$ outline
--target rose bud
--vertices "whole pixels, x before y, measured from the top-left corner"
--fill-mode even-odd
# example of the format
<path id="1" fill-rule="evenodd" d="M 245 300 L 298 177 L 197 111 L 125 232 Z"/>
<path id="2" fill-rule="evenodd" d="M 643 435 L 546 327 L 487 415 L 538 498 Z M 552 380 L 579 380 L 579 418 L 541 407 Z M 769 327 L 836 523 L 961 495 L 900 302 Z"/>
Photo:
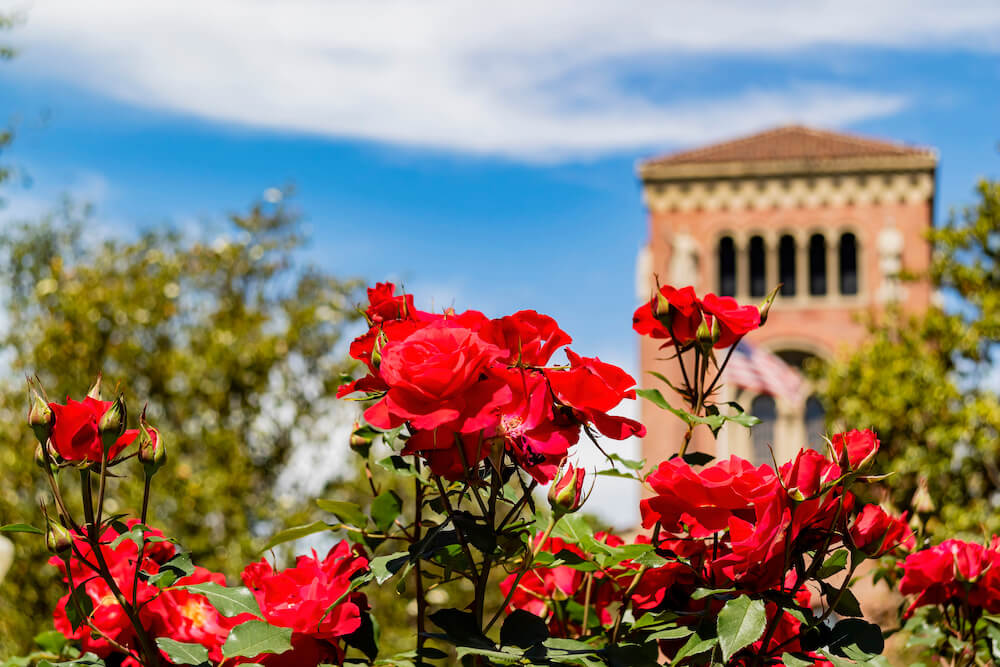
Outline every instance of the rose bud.
<path id="1" fill-rule="evenodd" d="M 54 421 L 54 417 L 51 409 L 31 380 L 29 379 L 28 383 L 29 389 L 29 405 L 28 422 L 40 444 L 45 444 L 49 439 L 52 432 Z"/>
<path id="2" fill-rule="evenodd" d="M 356 420 L 353 425 L 352 431 L 349 442 L 350 448 L 355 452 L 364 458 L 368 457 L 373 442 L 375 438 L 375 432 L 369 427 L 363 426 Z"/>
<path id="3" fill-rule="evenodd" d="M 928 482 L 926 476 L 921 476 L 918 481 L 916 490 L 911 500 L 911 506 L 914 512 L 918 514 L 929 514 L 935 511 L 935 505 L 928 488 Z"/>
<path id="4" fill-rule="evenodd" d="M 582 468 L 575 468 L 572 464 L 568 464 L 559 471 L 555 479 L 550 485 L 548 495 L 548 500 L 556 519 L 566 514 L 576 512 L 584 503 L 587 497 L 583 492 L 583 483 L 586 471 Z"/>
<path id="5" fill-rule="evenodd" d="M 140 427 L 138 437 L 138 451 L 137 458 L 143 465 L 147 476 L 152 476 L 165 464 L 165 446 L 157 429 L 149 425 L 145 418 L 145 408 L 140 418 Z"/>
<path id="6" fill-rule="evenodd" d="M 903 546 L 909 549 L 915 545 L 915 539 L 906 521 L 906 514 L 898 518 L 889 514 L 877 505 L 871 504 L 865 506 L 862 511 L 855 519 L 849 529 L 849 536 L 854 548 L 873 558 L 877 558 L 888 553 L 899 546 Z"/>
<path id="7" fill-rule="evenodd" d="M 69 531 L 60 523 L 50 519 L 47 520 L 46 535 L 46 547 L 51 553 L 59 555 L 66 553 L 71 548 L 73 538 Z"/>
<path id="8" fill-rule="evenodd" d="M 102 375 L 103 374 L 99 373 L 94 383 L 88 391 L 87 396 L 95 400 L 101 400 L 101 391 Z"/>
<path id="9" fill-rule="evenodd" d="M 833 435 L 831 443 L 838 462 L 845 471 L 860 471 L 867 467 L 874 459 L 880 445 L 880 441 L 874 432 L 869 429 L 861 431 L 855 429 L 850 431 Z"/>
<path id="10" fill-rule="evenodd" d="M 123 395 L 119 394 L 117 398 L 101 417 L 98 422 L 98 433 L 106 453 L 110 449 L 125 432 L 127 412 Z"/>
<path id="11" fill-rule="evenodd" d="M 773 303 L 783 284 L 779 283 L 768 295 L 759 308 L 759 326 L 762 327 L 765 325 L 770 310 Z"/>
<path id="12" fill-rule="evenodd" d="M 54 471 L 62 460 L 52 446 L 50 441 L 44 445 L 40 442 L 36 447 L 34 457 L 36 465 L 44 470 L 51 465 Z M 48 461 L 46 458 L 46 449 L 48 454 Z"/>

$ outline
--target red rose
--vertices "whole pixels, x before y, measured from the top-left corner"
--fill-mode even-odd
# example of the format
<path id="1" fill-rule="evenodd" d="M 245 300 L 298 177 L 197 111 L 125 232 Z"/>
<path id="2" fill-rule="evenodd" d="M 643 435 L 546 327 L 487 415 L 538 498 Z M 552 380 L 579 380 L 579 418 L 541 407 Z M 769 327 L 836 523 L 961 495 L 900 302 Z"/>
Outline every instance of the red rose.
<path id="1" fill-rule="evenodd" d="M 736 344 L 742 337 L 760 326 L 760 312 L 756 306 L 741 306 L 733 297 L 720 297 L 713 294 L 707 294 L 701 301 L 702 309 L 706 317 L 706 321 L 710 329 L 714 326 L 713 320 L 717 321 L 720 334 L 719 340 L 714 344 L 714 348 L 725 348 Z"/>
<path id="2" fill-rule="evenodd" d="M 670 532 L 680 532 L 686 528 L 693 537 L 706 537 L 729 528 L 729 518 L 733 516 L 751 521 L 755 514 L 754 508 L 764 499 L 776 498 L 780 485 L 774 472 L 767 464 L 756 468 L 747 461 L 734 456 L 695 473 L 689 464 L 679 457 L 662 462 L 647 480 L 656 495 L 641 501 L 640 508 L 644 527 L 650 528 L 659 520 L 663 529 Z"/>
<path id="3" fill-rule="evenodd" d="M 490 371 L 493 376 L 502 379 L 510 389 L 512 399 L 500 409 L 499 423 L 496 428 L 496 437 L 502 438 L 508 450 L 521 467 L 542 484 L 550 481 L 572 445 L 578 441 L 580 430 L 579 423 L 553 411 L 553 405 L 545 374 L 539 371 L 520 368 L 495 368 Z"/>
<path id="4" fill-rule="evenodd" d="M 395 296 L 395 285 L 389 282 L 384 283 L 377 283 L 374 288 L 368 288 L 367 293 L 369 300 L 369 306 L 365 312 L 368 321 L 372 323 L 380 323 L 386 321 L 412 319 L 415 315 L 412 295 L 407 294 Z"/>
<path id="5" fill-rule="evenodd" d="M 906 521 L 906 515 L 897 518 L 890 515 L 877 505 L 869 504 L 864 507 L 849 528 L 849 535 L 854 547 L 872 557 L 877 558 L 890 552 L 900 546 L 910 549 L 915 545 L 915 538 Z"/>
<path id="6" fill-rule="evenodd" d="M 868 429 L 861 431 L 855 429 L 847 432 L 836 434 L 832 437 L 832 444 L 838 460 L 842 460 L 846 449 L 847 462 L 851 469 L 856 470 L 863 468 L 873 460 L 879 448 L 880 443 L 875 433 Z"/>
<path id="7" fill-rule="evenodd" d="M 507 365 L 541 366 L 548 364 L 554 352 L 559 348 L 572 342 L 571 337 L 561 330 L 554 319 L 531 310 L 524 310 L 509 316 L 492 320 L 479 329 L 478 333 L 482 339 L 503 349 L 506 353 L 497 360 Z"/>
<path id="8" fill-rule="evenodd" d="M 383 352 L 379 373 L 389 389 L 385 397 L 365 412 L 366 421 L 379 428 L 390 429 L 409 421 L 413 428 L 429 430 L 452 422 L 458 432 L 468 433 L 496 424 L 495 408 L 510 400 L 510 391 L 502 381 L 482 378 L 485 369 L 504 354 L 503 350 L 484 341 L 472 330 L 440 320 L 413 333 L 401 341 L 387 345 Z"/>
<path id="9" fill-rule="evenodd" d="M 932 548 L 916 552 L 908 556 L 903 564 L 904 573 L 899 585 L 903 595 L 917 594 L 915 599 L 904 615 L 907 619 L 917 607 L 928 605 L 965 604 L 984 609 L 991 614 L 1000 613 L 1000 553 L 995 542 L 987 546 L 955 539 L 949 539 Z"/>
<path id="10" fill-rule="evenodd" d="M 677 343 L 682 345 L 695 339 L 697 330 L 702 320 L 702 312 L 694 288 L 689 286 L 679 289 L 669 286 L 661 286 L 659 293 L 670 305 L 666 313 L 658 312 L 661 301 L 656 297 L 639 307 L 635 312 L 633 318 L 633 328 L 637 333 L 659 339 L 675 339 Z M 670 323 L 668 328 L 666 321 Z"/>
<path id="11" fill-rule="evenodd" d="M 311 556 L 299 556 L 294 567 L 276 573 L 265 559 L 247 566 L 242 575 L 243 582 L 254 594 L 265 620 L 270 624 L 291 629 L 297 634 L 318 639 L 333 641 L 352 633 L 361 626 L 361 613 L 367 611 L 367 601 L 363 593 L 351 592 L 351 579 L 357 573 L 368 569 L 368 559 L 356 553 L 348 542 L 341 541 L 331 549 L 325 559 L 319 560 L 314 551 Z"/>
<path id="12" fill-rule="evenodd" d="M 98 423 L 106 411 L 114 404 L 110 401 L 100 401 L 87 396 L 82 403 L 68 398 L 65 406 L 55 403 L 48 404 L 53 413 L 54 421 L 50 441 L 60 456 L 68 461 L 86 461 L 97 463 L 103 459 L 103 447 L 98 431 Z M 139 430 L 132 429 L 124 432 L 110 448 L 109 459 L 113 459 L 136 438 Z"/>
<path id="13" fill-rule="evenodd" d="M 550 370 L 546 372 L 549 383 L 558 400 L 582 415 L 581 421 L 590 422 L 605 436 L 619 440 L 634 436 L 645 436 L 645 427 L 639 422 L 624 417 L 608 415 L 609 411 L 615 407 L 624 399 L 635 399 L 635 380 L 619 367 L 605 363 L 596 358 L 581 357 L 568 348 L 566 352 L 571 364 L 570 370 Z"/>
<path id="14" fill-rule="evenodd" d="M 795 459 L 782 465 L 780 469 L 780 473 L 785 486 L 790 496 L 796 500 L 802 500 L 814 497 L 825 491 L 842 476 L 840 467 L 815 450 L 807 449 L 799 452 Z"/>

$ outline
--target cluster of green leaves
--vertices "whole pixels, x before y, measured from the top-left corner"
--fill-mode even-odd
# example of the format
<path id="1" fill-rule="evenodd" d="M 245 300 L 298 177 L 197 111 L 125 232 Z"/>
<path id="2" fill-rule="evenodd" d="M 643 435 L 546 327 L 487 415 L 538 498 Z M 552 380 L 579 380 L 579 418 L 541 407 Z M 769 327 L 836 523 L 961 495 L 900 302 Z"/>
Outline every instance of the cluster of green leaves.
<path id="1" fill-rule="evenodd" d="M 1000 616 L 984 614 L 975 619 L 963 620 L 958 613 L 947 614 L 938 606 L 925 606 L 917 609 L 901 628 L 906 637 L 905 647 L 923 661 L 914 666 L 943 664 L 966 665 L 994 665 L 1000 661 Z M 964 622 L 969 627 L 961 627 Z"/>
<path id="2" fill-rule="evenodd" d="M 931 232 L 935 258 L 930 278 L 945 298 L 946 307 L 933 306 L 924 313 L 909 316 L 893 309 L 868 322 L 870 336 L 850 354 L 812 369 L 821 383 L 829 418 L 836 423 L 872 426 L 883 442 L 881 458 L 886 470 L 895 474 L 884 487 L 896 507 L 911 508 L 918 489 L 925 483 L 934 507 L 921 503 L 930 536 L 936 539 L 963 535 L 975 540 L 985 532 L 1000 533 L 1000 464 L 1000 398 L 987 381 L 1000 332 L 1000 183 L 983 181 L 977 188 L 979 202 Z"/>
<path id="3" fill-rule="evenodd" d="M 348 368 L 339 347 L 344 327 L 356 316 L 357 284 L 339 281 L 327 273 L 294 264 L 302 241 L 295 218 L 285 206 L 257 204 L 246 214 L 233 216 L 210 243 L 172 231 L 149 232 L 127 239 L 93 240 L 100 226 L 80 207 L 67 207 L 42 222 L 8 223 L 0 240 L 0 281 L 6 286 L 2 307 L 6 324 L 0 341 L 10 372 L 0 384 L 0 459 L 5 483 L 0 490 L 0 523 L 41 522 L 38 506 L 43 481 L 33 461 L 30 430 L 24 428 L 24 374 L 38 375 L 55 396 L 81 398 L 98 372 L 130 395 L 148 399 L 148 416 L 168 441 L 172 470 L 159 478 L 149 521 L 189 547 L 198 563 L 234 576 L 259 555 L 261 528 L 271 522 L 297 522 L 311 513 L 307 500 L 277 496 L 273 485 L 295 443 L 325 437 L 322 419 L 331 410 L 339 375 Z M 49 617 L 60 588 L 41 541 L 17 540 L 13 568 L 0 586 L 0 655 L 24 651 L 38 624 Z M 111 480 L 109 510 L 136 513 L 142 488 Z M 281 416 L 262 414 L 263 405 L 278 400 Z M 353 482 L 340 487 L 347 498 L 360 490 Z"/>

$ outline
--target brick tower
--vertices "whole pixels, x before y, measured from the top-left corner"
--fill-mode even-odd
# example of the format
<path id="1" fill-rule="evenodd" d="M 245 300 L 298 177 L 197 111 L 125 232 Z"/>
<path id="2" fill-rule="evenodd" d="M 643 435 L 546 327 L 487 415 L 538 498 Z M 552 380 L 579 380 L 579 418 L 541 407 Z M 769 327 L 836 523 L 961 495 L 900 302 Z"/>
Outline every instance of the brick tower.
<path id="1" fill-rule="evenodd" d="M 866 334 L 856 316 L 896 302 L 911 313 L 926 308 L 932 295 L 927 283 L 900 283 L 899 272 L 927 270 L 931 251 L 924 234 L 932 224 L 936 160 L 932 150 L 798 126 L 788 126 L 727 142 L 646 161 L 638 165 L 644 201 L 649 211 L 649 242 L 639 255 L 636 290 L 641 301 L 650 299 L 658 275 L 661 284 L 693 285 L 699 294 L 709 292 L 736 297 L 742 303 L 759 303 L 775 284 L 784 283 L 765 327 L 747 340 L 798 368 L 811 356 L 827 358 L 859 342 Z M 769 445 L 781 462 L 807 443 L 818 445 L 825 430 L 823 407 L 807 388 L 799 399 L 750 393 L 727 385 L 724 400 L 734 400 L 764 421 L 750 433 L 742 427 L 727 424 L 716 443 L 705 430 L 692 443 L 694 448 L 724 456 L 735 453 L 759 464 L 770 460 Z M 678 450 L 684 426 L 676 418 L 644 401 L 642 420 L 649 430 L 642 451 L 648 461 L 660 461 Z M 674 405 L 682 402 L 646 371 L 670 372 L 676 364 L 662 362 L 657 340 L 641 339 L 641 386 L 660 388 Z"/>

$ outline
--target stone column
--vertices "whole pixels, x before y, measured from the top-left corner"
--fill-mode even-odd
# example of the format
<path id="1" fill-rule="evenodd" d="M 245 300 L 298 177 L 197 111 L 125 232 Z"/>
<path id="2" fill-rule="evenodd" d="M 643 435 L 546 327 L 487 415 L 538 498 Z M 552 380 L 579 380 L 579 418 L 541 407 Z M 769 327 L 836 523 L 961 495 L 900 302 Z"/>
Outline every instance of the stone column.
<path id="1" fill-rule="evenodd" d="M 834 230 L 824 230 L 823 234 L 826 239 L 826 251 L 827 295 L 828 299 L 836 301 L 840 299 L 840 280 L 839 251 L 840 239 Z"/>
<path id="2" fill-rule="evenodd" d="M 800 304 L 808 303 L 809 297 L 809 241 L 810 235 L 806 232 L 801 231 L 795 234 L 796 244 L 796 290 L 795 301 Z"/>

